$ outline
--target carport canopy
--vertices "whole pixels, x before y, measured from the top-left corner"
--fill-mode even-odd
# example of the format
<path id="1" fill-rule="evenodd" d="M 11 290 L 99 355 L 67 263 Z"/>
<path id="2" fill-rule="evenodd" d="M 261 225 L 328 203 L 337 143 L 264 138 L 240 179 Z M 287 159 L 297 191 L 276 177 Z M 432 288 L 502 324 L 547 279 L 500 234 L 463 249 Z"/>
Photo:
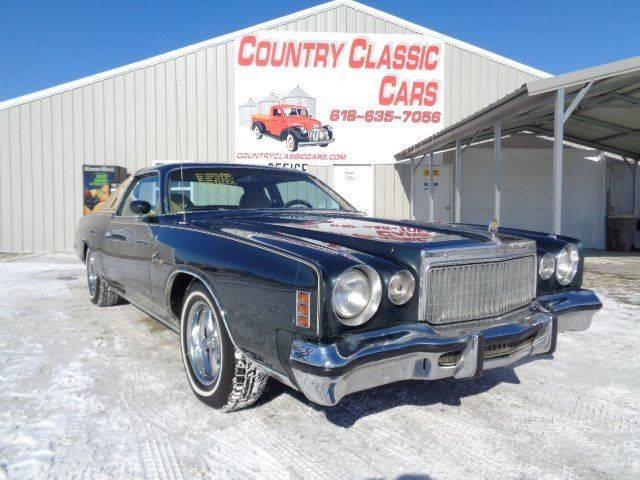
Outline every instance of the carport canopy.
<path id="1" fill-rule="evenodd" d="M 495 164 L 495 218 L 500 219 L 501 162 L 501 138 L 506 135 L 527 132 L 554 138 L 553 185 L 553 223 L 554 233 L 561 234 L 562 190 L 562 154 L 564 141 L 577 144 L 618 155 L 637 169 L 640 152 L 640 56 L 553 77 L 532 81 L 476 113 L 396 154 L 396 161 L 418 160 L 419 165 L 426 157 L 432 167 L 434 153 L 455 149 L 455 176 L 454 217 L 456 222 L 460 221 L 461 156 L 464 150 L 473 144 L 493 139 Z M 430 220 L 433 220 L 433 192 L 430 188 L 429 197 Z"/>

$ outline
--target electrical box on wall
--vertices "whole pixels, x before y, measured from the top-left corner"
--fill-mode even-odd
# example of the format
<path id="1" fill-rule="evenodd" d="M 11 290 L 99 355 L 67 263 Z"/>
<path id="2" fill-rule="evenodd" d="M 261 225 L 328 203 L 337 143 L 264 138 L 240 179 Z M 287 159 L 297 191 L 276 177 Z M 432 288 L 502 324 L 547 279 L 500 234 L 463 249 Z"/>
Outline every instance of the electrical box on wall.
<path id="1" fill-rule="evenodd" d="M 113 165 L 83 165 L 83 214 L 86 215 L 95 212 L 103 207 L 104 203 L 111 194 L 127 176 L 127 171 L 124 167 Z"/>

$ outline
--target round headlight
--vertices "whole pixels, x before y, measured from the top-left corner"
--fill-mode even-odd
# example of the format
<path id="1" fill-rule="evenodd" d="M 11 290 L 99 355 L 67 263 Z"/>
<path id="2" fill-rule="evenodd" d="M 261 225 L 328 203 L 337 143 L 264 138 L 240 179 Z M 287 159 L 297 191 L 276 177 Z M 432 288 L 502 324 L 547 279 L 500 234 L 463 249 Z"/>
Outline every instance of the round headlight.
<path id="1" fill-rule="evenodd" d="M 361 325 L 371 318 L 379 306 L 382 291 L 380 278 L 376 271 L 369 267 L 359 266 L 347 270 L 340 275 L 334 285 L 332 293 L 332 302 L 334 311 L 342 323 L 351 326 Z"/>
<path id="2" fill-rule="evenodd" d="M 556 260 L 554 255 L 550 253 L 545 253 L 541 258 L 539 264 L 539 276 L 544 280 L 548 280 L 553 274 L 555 270 L 556 264 Z"/>
<path id="3" fill-rule="evenodd" d="M 569 243 L 563 247 L 556 257 L 556 278 L 561 285 L 567 285 L 571 283 L 577 271 L 579 260 L 579 255 L 578 248 L 573 244 Z"/>
<path id="4" fill-rule="evenodd" d="M 404 304 L 410 300 L 414 292 L 415 284 L 414 279 L 410 272 L 403 270 L 392 275 L 388 287 L 388 296 L 391 302 L 397 305 L 401 305 Z"/>

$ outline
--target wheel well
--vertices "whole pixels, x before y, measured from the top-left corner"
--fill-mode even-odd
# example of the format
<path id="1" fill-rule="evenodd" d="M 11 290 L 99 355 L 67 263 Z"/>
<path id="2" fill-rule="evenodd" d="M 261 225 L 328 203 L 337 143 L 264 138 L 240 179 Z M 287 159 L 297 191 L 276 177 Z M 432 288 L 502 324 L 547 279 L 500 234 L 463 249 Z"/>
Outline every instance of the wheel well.
<path id="1" fill-rule="evenodd" d="M 263 133 L 265 132 L 265 127 L 263 123 L 261 122 L 254 122 L 253 126 L 258 126 L 262 134 Z"/>
<path id="2" fill-rule="evenodd" d="M 82 256 L 81 258 L 83 262 L 86 262 L 86 257 L 88 249 L 88 246 L 86 242 L 84 241 L 82 241 L 81 252 L 82 252 Z"/>
<path id="3" fill-rule="evenodd" d="M 281 141 L 284 141 L 289 133 L 291 133 L 296 140 L 300 140 L 301 133 L 300 132 L 297 128 L 293 127 L 294 128 L 289 128 L 285 130 L 281 133 Z"/>
<path id="4" fill-rule="evenodd" d="M 199 281 L 196 277 L 187 273 L 181 272 L 176 275 L 176 276 L 172 284 L 169 296 L 169 302 L 170 308 L 176 318 L 180 318 L 183 300 L 186 292 L 190 285 L 194 281 Z"/>

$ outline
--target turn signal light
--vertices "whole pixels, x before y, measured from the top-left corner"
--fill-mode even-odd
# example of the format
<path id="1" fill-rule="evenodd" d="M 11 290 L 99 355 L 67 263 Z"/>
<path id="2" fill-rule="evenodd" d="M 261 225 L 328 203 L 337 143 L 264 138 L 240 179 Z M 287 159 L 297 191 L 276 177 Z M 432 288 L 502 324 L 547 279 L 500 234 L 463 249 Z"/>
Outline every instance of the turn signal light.
<path id="1" fill-rule="evenodd" d="M 296 293 L 296 326 L 303 328 L 310 328 L 310 295 L 308 292 L 298 291 Z"/>

